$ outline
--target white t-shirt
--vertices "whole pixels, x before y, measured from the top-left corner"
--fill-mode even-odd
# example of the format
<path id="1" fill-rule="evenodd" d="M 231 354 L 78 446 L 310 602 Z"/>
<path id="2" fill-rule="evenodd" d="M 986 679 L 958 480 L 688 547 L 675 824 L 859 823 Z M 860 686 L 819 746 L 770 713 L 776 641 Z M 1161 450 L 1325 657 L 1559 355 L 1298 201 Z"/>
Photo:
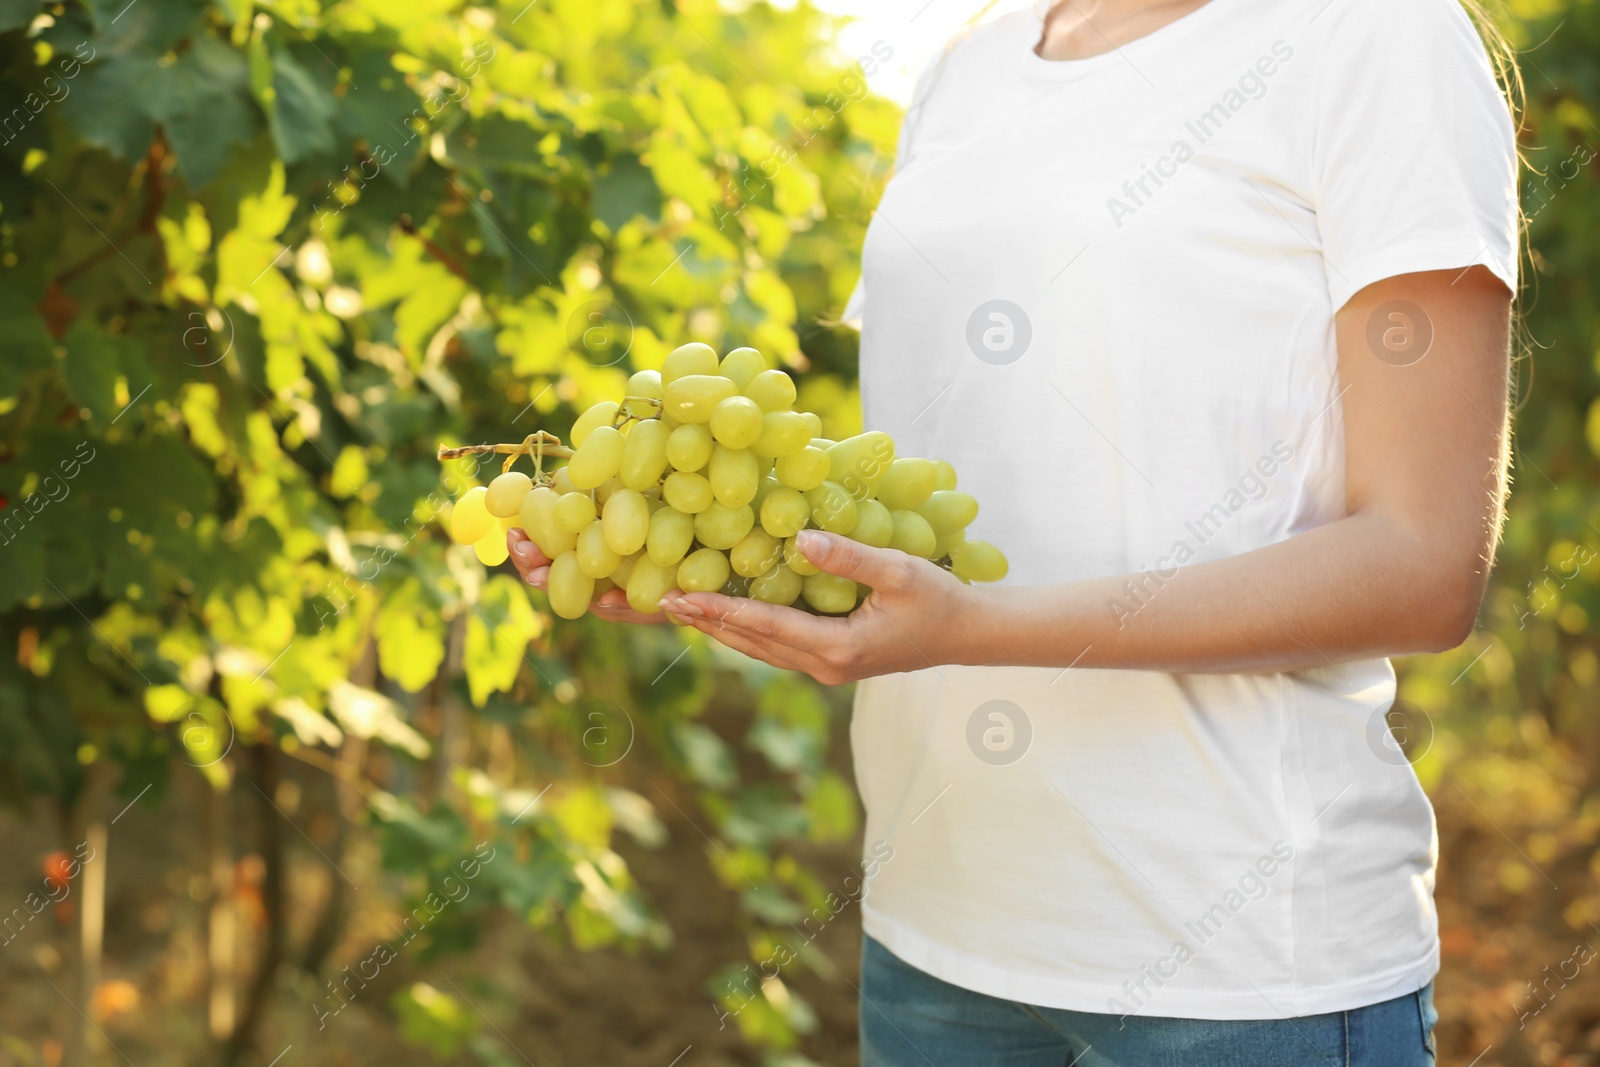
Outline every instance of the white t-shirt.
<path id="1" fill-rule="evenodd" d="M 1216 0 L 1114 53 L 1064 63 L 1035 56 L 1044 3 L 973 29 L 924 73 L 905 124 L 899 161 L 865 240 L 863 282 L 846 315 L 859 314 L 865 425 L 892 433 L 902 454 L 950 459 L 983 508 L 971 531 L 1008 552 L 1013 586 L 1173 569 L 1267 546 L 1343 515 L 1343 433 L 1332 316 L 1356 291 L 1386 276 L 1480 264 L 1516 284 L 1516 178 L 1512 128 L 1481 42 L 1456 0 Z M 851 731 L 869 845 L 890 843 L 864 904 L 864 929 L 905 961 L 948 982 L 999 997 L 1078 1011 L 1220 1019 L 1267 1018 L 1351 1009 L 1417 990 L 1436 972 L 1435 834 L 1430 804 L 1384 729 L 1396 683 L 1387 659 L 1281 674 L 1174 674 L 1117 670 L 938 667 L 860 683 Z M 1149 579 L 1107 611 L 1131 615 L 1162 594 Z"/>

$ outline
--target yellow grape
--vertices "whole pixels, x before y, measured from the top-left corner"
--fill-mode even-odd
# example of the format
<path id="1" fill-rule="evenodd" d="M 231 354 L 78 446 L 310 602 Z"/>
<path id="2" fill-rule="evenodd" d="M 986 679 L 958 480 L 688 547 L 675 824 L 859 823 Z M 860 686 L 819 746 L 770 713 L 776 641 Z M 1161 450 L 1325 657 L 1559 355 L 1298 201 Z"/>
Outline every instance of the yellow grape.
<path id="1" fill-rule="evenodd" d="M 551 608 L 558 616 L 567 619 L 577 619 L 586 613 L 594 595 L 595 580 L 582 570 L 576 552 L 568 550 L 555 557 L 550 566 L 547 585 L 548 596 Z"/>
<path id="2" fill-rule="evenodd" d="M 759 513 L 762 528 L 770 535 L 781 538 L 793 536 L 805 527 L 810 518 L 811 507 L 802 493 L 792 488 L 780 487 L 771 491 L 761 503 Z"/>
<path id="3" fill-rule="evenodd" d="M 825 480 L 822 484 L 804 494 L 812 510 L 812 520 L 820 528 L 829 532 L 847 535 L 853 530 L 858 520 L 858 511 L 855 499 L 838 483 Z"/>
<path id="4" fill-rule="evenodd" d="M 835 440 L 822 437 L 813 437 L 810 443 L 811 447 L 819 448 L 825 451 L 840 442 Z"/>
<path id="5" fill-rule="evenodd" d="M 474 551 L 481 563 L 489 567 L 495 567 L 505 562 L 509 554 L 505 532 L 497 526 L 473 543 Z"/>
<path id="6" fill-rule="evenodd" d="M 971 540 L 963 543 L 956 551 L 952 559 L 952 571 L 960 577 L 979 582 L 993 582 L 1004 578 L 1008 571 L 1008 561 L 1000 550 L 988 542 L 980 540 Z"/>
<path id="7" fill-rule="evenodd" d="M 754 497 L 749 503 L 758 516 L 766 498 L 774 491 L 782 487 L 773 474 L 769 472 L 761 477 Z M 758 456 L 758 461 L 763 464 L 769 462 L 766 457 Z"/>
<path id="8" fill-rule="evenodd" d="M 714 443 L 711 434 L 705 427 L 685 424 L 670 431 L 666 446 L 667 458 L 674 469 L 682 471 L 698 471 L 706 465 L 714 451 Z"/>
<path id="9" fill-rule="evenodd" d="M 733 571 L 742 577 L 754 578 L 770 570 L 782 561 L 782 540 L 756 526 L 728 552 L 728 559 Z"/>
<path id="10" fill-rule="evenodd" d="M 794 454 L 807 447 L 812 436 L 811 428 L 801 413 L 790 411 L 775 411 L 762 414 L 759 436 L 750 447 L 759 454 L 771 457 L 781 457 Z"/>
<path id="11" fill-rule="evenodd" d="M 730 568 L 728 558 L 724 553 L 705 546 L 688 555 L 680 564 L 677 571 L 677 587 L 687 592 L 719 592 L 728 580 Z"/>
<path id="12" fill-rule="evenodd" d="M 623 488 L 620 477 L 614 476 L 609 478 L 598 487 L 593 490 L 595 502 L 602 512 L 611 495 Z"/>
<path id="13" fill-rule="evenodd" d="M 796 453 L 779 457 L 775 464 L 775 475 L 782 485 L 804 492 L 820 485 L 829 475 L 831 462 L 826 452 L 818 448 L 809 446 Z"/>
<path id="14" fill-rule="evenodd" d="M 617 587 L 614 580 L 610 576 L 596 579 L 594 590 L 594 599 L 597 600 L 606 592 Z"/>
<path id="15" fill-rule="evenodd" d="M 520 517 L 516 516 L 499 518 L 496 520 L 503 533 L 512 529 L 521 529 Z"/>
<path id="16" fill-rule="evenodd" d="M 642 556 L 634 564 L 625 587 L 629 604 L 635 611 L 646 614 L 661 613 L 660 601 L 666 594 L 677 587 L 677 564 L 665 566 L 657 564 L 647 556 Z"/>
<path id="17" fill-rule="evenodd" d="M 636 423 L 625 439 L 618 475 L 623 485 L 629 489 L 642 491 L 656 485 L 668 466 L 667 444 L 673 431 L 658 419 L 645 419 Z"/>
<path id="18" fill-rule="evenodd" d="M 832 445 L 826 450 L 830 461 L 829 480 L 842 485 L 856 501 L 872 496 L 877 485 L 887 472 L 894 459 L 894 444 L 889 435 L 881 431 L 868 431 Z"/>
<path id="19" fill-rule="evenodd" d="M 555 471 L 550 484 L 557 494 L 564 494 L 577 491 L 571 481 L 570 473 L 565 465 Z"/>
<path id="20" fill-rule="evenodd" d="M 606 544 L 620 556 L 631 554 L 643 547 L 647 536 L 650 516 L 648 503 L 641 493 L 630 489 L 620 489 L 609 498 L 602 511 L 602 522 Z"/>
<path id="21" fill-rule="evenodd" d="M 698 342 L 691 342 L 678 347 L 665 358 L 659 375 L 663 388 L 678 379 L 690 375 L 715 375 L 718 371 L 718 359 L 714 350 L 708 345 Z"/>
<path id="22" fill-rule="evenodd" d="M 830 574 L 820 572 L 805 577 L 802 581 L 802 596 L 811 607 L 820 612 L 828 614 L 846 614 L 856 606 L 858 593 L 855 583 L 849 579 Z"/>
<path id="23" fill-rule="evenodd" d="M 699 474 L 678 470 L 668 476 L 663 485 L 663 498 L 670 507 L 687 514 L 696 514 L 704 511 L 713 503 L 714 495 L 709 481 Z"/>
<path id="24" fill-rule="evenodd" d="M 766 412 L 786 410 L 792 406 L 797 394 L 792 378 L 786 373 L 780 370 L 765 370 L 754 376 L 743 389 L 744 395 L 755 401 Z"/>
<path id="25" fill-rule="evenodd" d="M 575 488 L 581 490 L 595 489 L 617 474 L 620 467 L 625 440 L 620 431 L 608 425 L 594 428 L 575 452 L 567 466 L 571 481 Z"/>
<path id="26" fill-rule="evenodd" d="M 794 537 L 788 537 L 784 543 L 784 564 L 791 569 L 798 575 L 807 576 L 819 573 L 819 569 L 801 552 Z"/>
<path id="27" fill-rule="evenodd" d="M 821 437 L 823 434 L 823 425 L 820 416 L 812 412 L 802 412 L 801 415 L 806 421 L 810 429 L 809 437 Z"/>
<path id="28" fill-rule="evenodd" d="M 594 520 L 578 536 L 575 552 L 581 570 L 591 578 L 600 579 L 612 574 L 623 556 L 607 545 L 603 523 L 599 520 Z"/>
<path id="29" fill-rule="evenodd" d="M 613 422 L 620 405 L 614 401 L 600 401 L 589 408 L 575 420 L 569 438 L 569 444 L 574 448 L 581 448 L 595 428 L 602 426 L 610 426 Z"/>
<path id="30" fill-rule="evenodd" d="M 704 424 L 708 422 L 715 407 L 722 401 L 736 395 L 738 391 L 732 382 L 718 374 L 692 374 L 674 380 L 664 385 L 665 411 L 686 424 Z"/>
<path id="31" fill-rule="evenodd" d="M 911 555 L 926 558 L 932 555 L 936 546 L 936 537 L 932 528 L 924 517 L 916 512 L 907 510 L 890 510 L 894 530 L 887 547 L 897 549 Z"/>
<path id="32" fill-rule="evenodd" d="M 639 370 L 629 377 L 625 387 L 625 397 L 644 398 L 660 401 L 664 395 L 660 371 L 652 370 Z M 657 414 L 657 406 L 649 403 L 624 401 L 629 413 L 641 419 Z"/>
<path id="33" fill-rule="evenodd" d="M 733 381 L 738 389 L 743 390 L 756 375 L 768 369 L 766 358 L 757 349 L 746 347 L 733 349 L 723 357 L 719 367 L 719 373 Z"/>
<path id="34" fill-rule="evenodd" d="M 733 507 L 750 503 L 757 493 L 762 475 L 760 462 L 755 455 L 746 449 L 718 449 L 712 456 L 707 468 L 707 476 L 716 500 L 726 506 Z"/>
<path id="35" fill-rule="evenodd" d="M 937 472 L 936 490 L 953 490 L 957 488 L 957 475 L 954 466 L 948 462 L 943 460 L 934 461 Z"/>
<path id="36" fill-rule="evenodd" d="M 555 523 L 563 529 L 576 534 L 582 532 L 596 517 L 597 513 L 594 500 L 588 493 L 572 492 L 557 496 L 552 510 Z"/>
<path id="37" fill-rule="evenodd" d="M 937 490 L 918 510 L 936 534 L 941 534 L 964 528 L 974 520 L 978 513 L 978 502 L 971 496 L 963 492 L 951 490 Z"/>
<path id="38" fill-rule="evenodd" d="M 930 460 L 919 458 L 898 458 L 892 462 L 876 488 L 876 497 L 892 510 L 914 510 L 920 507 L 937 488 L 939 473 L 936 464 Z"/>
<path id="39" fill-rule="evenodd" d="M 792 605 L 799 596 L 802 588 L 802 577 L 787 566 L 778 565 L 750 581 L 749 596 L 757 600 L 782 606 Z"/>
<path id="40" fill-rule="evenodd" d="M 878 548 L 888 547 L 891 543 L 895 526 L 890 510 L 880 500 L 862 500 L 857 503 L 858 520 L 855 527 L 850 534 L 851 538 L 868 546 Z"/>
<path id="41" fill-rule="evenodd" d="M 484 501 L 487 491 L 485 487 L 477 486 L 468 490 L 454 504 L 450 518 L 450 532 L 452 539 L 461 544 L 474 544 L 494 526 L 494 517 L 486 510 Z"/>
<path id="42" fill-rule="evenodd" d="M 730 396 L 718 403 L 712 411 L 709 421 L 710 430 L 717 442 L 730 449 L 745 449 L 756 443 L 763 430 L 763 412 L 754 401 L 742 396 Z"/>
<path id="43" fill-rule="evenodd" d="M 489 484 L 486 490 L 483 503 L 489 514 L 498 518 L 508 518 L 517 514 L 522 498 L 532 488 L 532 481 L 527 474 L 517 471 L 509 471 L 496 476 Z"/>
<path id="44" fill-rule="evenodd" d="M 625 589 L 636 564 L 643 554 L 637 553 L 622 557 L 610 575 L 609 578 L 615 587 Z"/>
<path id="45" fill-rule="evenodd" d="M 754 513 L 748 505 L 730 507 L 715 502 L 694 517 L 695 536 L 702 545 L 724 551 L 730 549 L 747 535 L 754 526 Z"/>
<path id="46" fill-rule="evenodd" d="M 651 516 L 646 540 L 647 552 L 650 559 L 660 566 L 671 566 L 679 562 L 687 552 L 694 539 L 694 521 L 693 516 L 669 507 L 664 507 Z"/>
<path id="47" fill-rule="evenodd" d="M 935 559 L 940 559 L 951 556 L 965 541 L 965 531 L 960 529 L 937 535 L 934 552 L 930 558 Z"/>
<path id="48" fill-rule="evenodd" d="M 544 554 L 551 559 L 575 546 L 577 535 L 559 526 L 554 517 L 554 507 L 558 499 L 553 489 L 546 487 L 537 487 L 525 496 L 521 509 L 520 516 L 524 530 Z"/>

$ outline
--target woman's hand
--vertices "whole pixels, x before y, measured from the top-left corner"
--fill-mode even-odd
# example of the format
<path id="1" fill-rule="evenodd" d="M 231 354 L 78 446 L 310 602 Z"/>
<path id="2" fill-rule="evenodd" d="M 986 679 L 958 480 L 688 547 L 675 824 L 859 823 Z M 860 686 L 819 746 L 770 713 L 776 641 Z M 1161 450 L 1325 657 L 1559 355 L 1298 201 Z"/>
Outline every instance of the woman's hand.
<path id="1" fill-rule="evenodd" d="M 842 617 L 813 616 L 798 609 L 712 593 L 671 593 L 662 602 L 667 612 L 731 648 L 778 667 L 804 672 L 823 684 L 836 685 L 871 676 L 922 669 L 953 661 L 965 623 L 972 618 L 966 586 L 936 565 L 896 550 L 871 548 L 841 536 L 815 531 L 802 531 L 797 541 L 802 553 L 821 570 L 870 586 L 872 593 L 852 614 Z"/>
<path id="2" fill-rule="evenodd" d="M 541 552 L 523 530 L 512 529 L 507 532 L 507 542 L 511 561 L 524 581 L 538 589 L 545 591 L 551 560 Z M 634 611 L 628 604 L 625 592 L 621 589 L 609 589 L 591 604 L 591 611 L 598 617 L 609 621 L 635 623 L 661 623 L 670 621 L 664 613 L 650 615 Z"/>

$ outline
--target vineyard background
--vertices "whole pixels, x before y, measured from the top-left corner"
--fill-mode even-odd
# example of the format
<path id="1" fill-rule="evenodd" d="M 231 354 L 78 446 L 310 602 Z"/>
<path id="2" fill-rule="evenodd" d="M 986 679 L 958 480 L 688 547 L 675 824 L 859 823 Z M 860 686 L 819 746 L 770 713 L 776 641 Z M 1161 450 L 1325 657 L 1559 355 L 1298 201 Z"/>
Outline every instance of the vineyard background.
<path id="1" fill-rule="evenodd" d="M 0 1064 L 605 1063 L 652 1065 L 852 1063 L 858 921 L 843 885 L 859 872 L 859 819 L 844 734 L 849 700 L 671 629 L 552 623 L 540 600 L 442 536 L 446 500 L 488 469 L 434 460 L 434 446 L 555 430 L 683 339 L 757 346 L 801 374 L 802 400 L 839 437 L 858 428 L 854 335 L 833 324 L 855 278 L 861 236 L 891 164 L 901 112 L 862 79 L 885 54 L 841 55 L 834 21 L 805 5 L 555 0 L 479 6 L 448 0 L 0 2 L 0 796 Z M 1442 852 L 1441 1063 L 1600 1064 L 1600 982 L 1581 947 L 1600 946 L 1600 476 L 1599 5 L 1592 0 L 1519 0 L 1501 21 L 1525 56 L 1530 255 L 1515 492 L 1494 586 L 1473 639 L 1451 654 L 1405 661 L 1398 727 L 1438 810 Z M 803 926 L 808 947 L 758 990 L 746 977 Z"/>

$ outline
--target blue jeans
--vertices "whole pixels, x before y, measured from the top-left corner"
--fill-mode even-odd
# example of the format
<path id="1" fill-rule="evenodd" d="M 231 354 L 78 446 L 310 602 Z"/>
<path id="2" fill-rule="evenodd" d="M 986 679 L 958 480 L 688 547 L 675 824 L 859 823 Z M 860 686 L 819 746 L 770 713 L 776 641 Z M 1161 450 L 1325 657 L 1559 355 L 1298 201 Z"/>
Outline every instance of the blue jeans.
<path id="1" fill-rule="evenodd" d="M 863 1067 L 1195 1067 L 1434 1067 L 1432 982 L 1418 992 L 1359 1009 L 1305 1017 L 1239 1021 L 1224 1021 L 1135 1016 L 1123 1021 L 1120 1016 L 1031 1006 L 962 989 L 915 969 L 868 936 L 864 941 L 860 995 L 861 1054 Z"/>

